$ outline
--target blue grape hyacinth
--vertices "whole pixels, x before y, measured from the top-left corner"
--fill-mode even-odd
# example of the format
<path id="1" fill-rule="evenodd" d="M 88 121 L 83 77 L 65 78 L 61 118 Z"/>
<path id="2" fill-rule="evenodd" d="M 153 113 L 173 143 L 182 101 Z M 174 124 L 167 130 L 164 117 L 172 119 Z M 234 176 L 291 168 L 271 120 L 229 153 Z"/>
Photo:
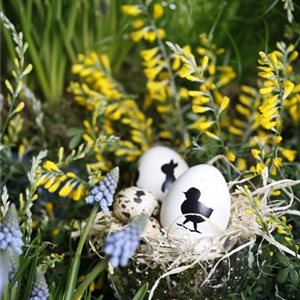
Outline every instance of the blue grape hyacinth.
<path id="1" fill-rule="evenodd" d="M 22 238 L 22 234 L 19 226 L 18 219 L 17 211 L 14 204 L 11 204 L 9 209 L 3 221 L 0 225 L 0 249 L 4 250 L 8 250 L 8 251 L 18 255 L 22 253 L 22 247 L 24 243 L 23 244 Z"/>
<path id="2" fill-rule="evenodd" d="M 128 263 L 131 256 L 133 256 L 140 242 L 143 230 L 145 229 L 149 217 L 148 215 L 144 215 L 129 225 L 122 229 L 114 233 L 110 234 L 107 238 L 106 245 L 105 243 L 104 250 L 105 254 L 107 255 L 112 266 L 115 268 L 119 266 L 126 266 Z"/>
<path id="3" fill-rule="evenodd" d="M 30 300 L 47 300 L 49 296 L 49 292 L 47 283 L 44 275 L 40 268 L 37 268 L 36 271 L 35 278 L 32 289 L 31 296 L 29 299 Z"/>
<path id="4" fill-rule="evenodd" d="M 113 169 L 100 181 L 98 186 L 92 189 L 88 197 L 86 197 L 86 202 L 90 204 L 97 202 L 99 203 L 102 210 L 104 214 L 106 214 L 110 211 L 108 207 L 112 205 L 113 201 L 113 197 L 115 193 L 115 190 L 117 186 L 119 178 L 119 168 L 117 167 Z"/>

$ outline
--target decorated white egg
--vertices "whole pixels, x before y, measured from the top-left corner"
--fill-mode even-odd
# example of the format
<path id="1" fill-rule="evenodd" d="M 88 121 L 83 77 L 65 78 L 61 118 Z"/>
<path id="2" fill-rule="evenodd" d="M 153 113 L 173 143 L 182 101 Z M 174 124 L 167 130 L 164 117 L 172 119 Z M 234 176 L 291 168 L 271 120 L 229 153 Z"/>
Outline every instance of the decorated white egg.
<path id="1" fill-rule="evenodd" d="M 141 188 L 133 186 L 122 190 L 118 193 L 115 197 L 113 208 L 113 212 L 116 217 L 120 220 L 126 223 L 130 222 L 135 219 L 139 217 L 143 214 L 146 214 L 150 216 L 153 214 L 158 214 L 159 210 L 160 204 L 157 197 L 156 197 L 150 192 Z"/>
<path id="2" fill-rule="evenodd" d="M 138 169 L 139 175 L 136 184 L 137 186 L 145 189 L 151 192 L 155 195 L 162 201 L 175 180 L 183 173 L 188 169 L 187 163 L 182 159 L 178 153 L 171 149 L 163 146 L 155 146 L 150 149 L 143 154 L 140 159 Z"/>
<path id="3" fill-rule="evenodd" d="M 213 166 L 205 165 L 198 165 L 191 168 L 179 177 L 172 186 L 165 199 L 162 205 L 160 219 L 162 227 L 169 227 L 171 234 L 182 237 L 189 238 L 193 241 L 203 237 L 211 237 L 220 235 L 226 228 L 229 221 L 231 205 L 230 194 L 225 179 L 219 170 Z"/>

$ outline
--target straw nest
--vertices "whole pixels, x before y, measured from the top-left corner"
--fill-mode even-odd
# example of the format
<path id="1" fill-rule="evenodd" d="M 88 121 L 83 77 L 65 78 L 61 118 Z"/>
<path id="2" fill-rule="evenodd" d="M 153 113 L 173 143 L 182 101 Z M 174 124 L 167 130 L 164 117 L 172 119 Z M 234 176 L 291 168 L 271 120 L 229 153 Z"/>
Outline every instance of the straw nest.
<path id="1" fill-rule="evenodd" d="M 206 237 L 193 242 L 185 238 L 175 237 L 170 234 L 170 228 L 163 228 L 161 234 L 152 236 L 148 234 L 143 236 L 141 244 L 136 253 L 131 259 L 141 265 L 151 266 L 154 262 L 164 272 L 156 280 L 149 293 L 149 300 L 153 298 L 154 292 L 162 279 L 198 267 L 203 269 L 205 275 L 201 280 L 201 287 L 209 284 L 215 273 L 224 260 L 228 260 L 239 252 L 246 250 L 249 255 L 245 256 L 247 260 L 246 264 L 250 266 L 254 259 L 251 253 L 251 249 L 255 242 L 257 236 L 260 236 L 277 247 L 279 251 L 283 251 L 291 255 L 297 255 L 293 251 L 276 241 L 272 234 L 275 229 L 271 225 L 268 232 L 263 231 L 261 227 L 256 221 L 255 215 L 246 213 L 246 209 L 250 207 L 244 202 L 244 198 L 233 189 L 240 185 L 248 184 L 252 191 L 252 195 L 260 198 L 260 210 L 264 216 L 290 214 L 298 214 L 300 212 L 289 210 L 295 200 L 300 200 L 295 197 L 292 188 L 295 185 L 300 184 L 300 180 L 297 181 L 285 179 L 278 181 L 273 181 L 268 178 L 267 174 L 263 174 L 263 184 L 260 186 L 254 186 L 250 178 L 245 179 L 239 171 L 223 156 L 217 156 L 210 161 L 209 164 L 214 164 L 220 160 L 224 160 L 238 175 L 235 180 L 227 183 L 231 194 L 231 215 L 229 224 L 226 230 L 216 237 Z M 99 250 L 105 241 L 105 237 L 110 233 L 120 229 L 125 226 L 111 214 L 104 215 L 102 212 L 97 214 L 91 234 L 90 243 L 91 249 L 99 255 Z M 283 200 L 269 201 L 270 196 L 274 190 L 280 190 L 289 197 L 290 201 L 288 204 Z M 221 283 L 214 286 L 217 287 L 224 283 Z M 74 236 L 78 235 L 74 232 Z"/>

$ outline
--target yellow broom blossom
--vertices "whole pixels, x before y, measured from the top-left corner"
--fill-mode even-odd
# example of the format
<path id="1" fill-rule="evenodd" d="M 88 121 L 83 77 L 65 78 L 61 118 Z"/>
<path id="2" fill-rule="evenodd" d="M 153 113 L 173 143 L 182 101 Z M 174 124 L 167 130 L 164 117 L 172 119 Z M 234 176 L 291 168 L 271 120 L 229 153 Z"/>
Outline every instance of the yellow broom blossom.
<path id="1" fill-rule="evenodd" d="M 131 16 L 135 16 L 139 15 L 142 11 L 140 7 L 137 5 L 122 5 L 121 8 L 123 14 Z"/>

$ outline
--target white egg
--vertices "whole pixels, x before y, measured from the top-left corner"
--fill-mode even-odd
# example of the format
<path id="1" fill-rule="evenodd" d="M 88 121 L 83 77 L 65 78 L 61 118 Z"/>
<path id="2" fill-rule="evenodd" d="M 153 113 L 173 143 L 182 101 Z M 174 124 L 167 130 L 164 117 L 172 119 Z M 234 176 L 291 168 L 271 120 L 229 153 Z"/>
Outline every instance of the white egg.
<path id="1" fill-rule="evenodd" d="M 230 194 L 225 179 L 219 170 L 212 166 L 206 165 L 198 165 L 191 168 L 178 178 L 169 191 L 162 205 L 160 219 L 162 227 L 170 227 L 171 234 L 182 237 L 189 238 L 193 241 L 205 237 L 212 237 L 220 235 L 227 227 L 229 221 L 231 205 Z M 203 218 L 199 215 L 201 215 L 207 218 Z"/>
<path id="2" fill-rule="evenodd" d="M 160 204 L 157 198 L 150 192 L 141 188 L 135 187 L 130 187 L 120 191 L 115 197 L 113 208 L 113 212 L 116 217 L 120 220 L 126 223 L 130 222 L 144 214 L 151 216 L 159 213 Z"/>
<path id="3" fill-rule="evenodd" d="M 162 201 L 175 180 L 183 173 L 188 169 L 187 163 L 182 159 L 178 153 L 171 149 L 163 146 L 155 146 L 144 153 L 139 160 L 139 164 L 138 168 L 139 176 L 136 185 L 147 190 L 151 192 L 155 195 Z"/>

